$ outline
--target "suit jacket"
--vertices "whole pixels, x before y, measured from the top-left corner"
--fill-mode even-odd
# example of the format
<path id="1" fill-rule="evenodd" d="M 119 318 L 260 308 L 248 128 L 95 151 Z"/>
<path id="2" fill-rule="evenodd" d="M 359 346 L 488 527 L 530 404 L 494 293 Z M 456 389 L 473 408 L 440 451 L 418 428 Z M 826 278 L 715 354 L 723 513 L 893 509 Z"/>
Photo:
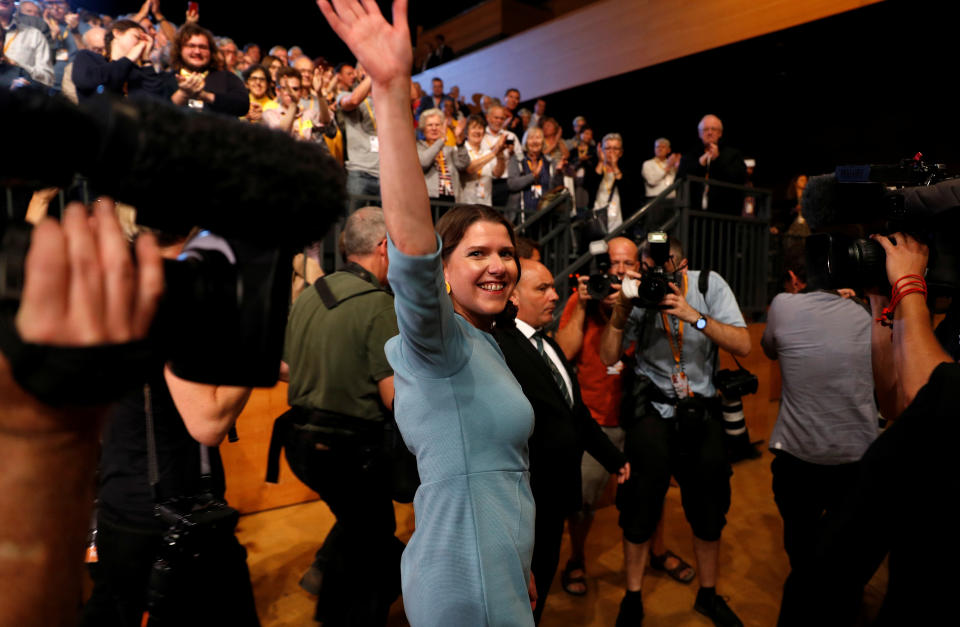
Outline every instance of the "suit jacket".
<path id="1" fill-rule="evenodd" d="M 570 363 L 565 359 L 562 351 L 551 338 L 546 338 L 562 361 L 572 383 L 574 404 L 572 408 L 567 405 L 547 363 L 523 333 L 514 326 L 495 329 L 494 335 L 503 353 L 507 363 L 534 409 L 535 417 L 534 431 L 529 441 L 531 486 L 539 513 L 549 511 L 565 515 L 575 512 L 582 507 L 582 494 L 580 469 L 583 451 L 589 452 L 611 473 L 617 472 L 628 460 L 609 440 L 582 401 L 576 375 Z"/>

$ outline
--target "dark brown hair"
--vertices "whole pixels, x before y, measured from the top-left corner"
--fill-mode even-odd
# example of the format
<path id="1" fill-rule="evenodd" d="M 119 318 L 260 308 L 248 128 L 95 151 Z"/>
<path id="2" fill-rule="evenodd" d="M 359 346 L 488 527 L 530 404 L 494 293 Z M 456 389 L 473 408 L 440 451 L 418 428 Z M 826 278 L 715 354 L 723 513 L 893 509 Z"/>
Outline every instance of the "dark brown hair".
<path id="1" fill-rule="evenodd" d="M 442 216 L 437 222 L 435 228 L 441 239 L 441 258 L 445 262 L 460 243 L 469 227 L 474 223 L 483 221 L 501 225 L 505 227 L 515 252 L 517 248 L 517 237 L 512 224 L 498 211 L 485 205 L 473 204 L 469 205 L 458 205 Z M 500 327 L 511 323 L 516 314 L 516 307 L 508 300 L 504 311 L 495 317 L 495 324 Z M 517 270 L 517 282 L 519 282 L 521 269 L 519 261 L 515 254 L 514 259 Z"/>
<path id="2" fill-rule="evenodd" d="M 144 30 L 136 21 L 125 19 L 116 21 L 110 24 L 104 37 L 104 56 L 109 60 L 111 57 L 111 50 L 112 44 L 117 34 L 122 34 L 131 29 L 136 28 L 142 31 Z"/>
<path id="3" fill-rule="evenodd" d="M 222 57 L 217 47 L 214 36 L 209 30 L 194 23 L 187 23 L 180 28 L 173 43 L 170 57 L 172 69 L 177 73 L 184 66 L 182 58 L 182 51 L 183 47 L 189 39 L 197 35 L 201 35 L 207 39 L 210 50 L 210 61 L 208 67 L 203 69 L 221 70 Z"/>

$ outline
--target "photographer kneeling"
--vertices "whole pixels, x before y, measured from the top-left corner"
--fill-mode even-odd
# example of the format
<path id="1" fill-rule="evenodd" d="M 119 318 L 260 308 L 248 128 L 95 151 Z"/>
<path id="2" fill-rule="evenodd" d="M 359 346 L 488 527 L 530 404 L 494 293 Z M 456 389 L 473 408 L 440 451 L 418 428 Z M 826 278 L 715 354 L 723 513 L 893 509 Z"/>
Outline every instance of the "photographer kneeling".
<path id="1" fill-rule="evenodd" d="M 642 619 L 641 586 L 649 553 L 648 544 L 659 520 L 671 475 L 679 482 L 684 510 L 694 534 L 694 546 L 701 585 L 694 608 L 709 617 L 716 625 L 735 626 L 743 624 L 716 591 L 719 544 L 730 503 L 730 467 L 724 447 L 724 433 L 719 399 L 713 379 L 717 347 L 745 357 L 750 351 L 750 338 L 735 296 L 723 278 L 711 271 L 705 286 L 698 271 L 689 271 L 680 242 L 661 233 L 650 233 L 640 252 L 644 273 L 627 272 L 628 277 L 640 280 L 630 288 L 627 278 L 601 337 L 600 357 L 603 364 L 614 365 L 631 342 L 637 342 L 635 373 L 651 383 L 635 397 L 640 418 L 632 425 L 623 424 L 626 433 L 625 451 L 634 470 L 633 475 L 618 491 L 617 501 L 624 538 L 627 590 L 616 625 L 637 625 Z"/>
<path id="2" fill-rule="evenodd" d="M 960 368 L 938 342 L 932 327 L 924 279 L 928 258 L 928 247 L 902 232 L 888 236 L 872 236 L 886 251 L 886 276 L 893 287 L 891 298 L 877 293 L 870 294 L 871 309 L 876 320 L 872 332 L 872 361 L 875 385 L 883 416 L 895 421 L 867 450 L 860 462 L 859 477 L 845 509 L 824 521 L 823 536 L 817 557 L 819 569 L 812 581 L 808 608 L 820 624 L 849 625 L 856 621 L 864 587 L 889 552 L 889 586 L 876 625 L 934 624 L 943 620 L 955 605 L 953 590 L 955 579 L 955 518 L 948 503 L 957 472 L 956 453 Z"/>

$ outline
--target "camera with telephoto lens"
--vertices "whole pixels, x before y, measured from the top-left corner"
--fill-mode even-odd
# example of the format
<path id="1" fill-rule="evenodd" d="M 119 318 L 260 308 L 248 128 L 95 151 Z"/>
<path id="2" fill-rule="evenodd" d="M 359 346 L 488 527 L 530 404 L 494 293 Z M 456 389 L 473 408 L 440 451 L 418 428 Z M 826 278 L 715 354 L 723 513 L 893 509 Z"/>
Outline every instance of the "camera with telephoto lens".
<path id="1" fill-rule="evenodd" d="M 678 284 L 676 272 L 667 272 L 665 265 L 670 258 L 670 246 L 668 233 L 660 231 L 652 231 L 647 235 L 648 249 L 647 254 L 654 264 L 642 272 L 642 278 L 639 280 L 628 277 L 623 280 L 622 288 L 624 295 L 632 301 L 635 306 L 648 309 L 663 309 L 661 303 L 666 295 L 671 293 L 670 283 Z"/>
<path id="2" fill-rule="evenodd" d="M 587 283 L 587 292 L 593 301 L 601 301 L 616 291 L 613 285 L 621 282 L 616 275 L 609 272 L 611 264 L 607 242 L 603 240 L 597 240 L 590 243 L 589 250 L 593 256 Z"/>
<path id="3" fill-rule="evenodd" d="M 810 178 L 802 199 L 802 213 L 813 233 L 805 241 L 808 284 L 820 288 L 889 289 L 885 267 L 885 251 L 879 243 L 868 236 L 875 233 L 889 235 L 898 232 L 906 233 L 928 246 L 930 252 L 926 280 L 930 294 L 951 295 L 960 287 L 960 248 L 955 235 L 960 227 L 960 179 L 950 178 L 942 164 L 926 164 L 919 154 L 896 165 L 837 166 L 834 174 Z"/>

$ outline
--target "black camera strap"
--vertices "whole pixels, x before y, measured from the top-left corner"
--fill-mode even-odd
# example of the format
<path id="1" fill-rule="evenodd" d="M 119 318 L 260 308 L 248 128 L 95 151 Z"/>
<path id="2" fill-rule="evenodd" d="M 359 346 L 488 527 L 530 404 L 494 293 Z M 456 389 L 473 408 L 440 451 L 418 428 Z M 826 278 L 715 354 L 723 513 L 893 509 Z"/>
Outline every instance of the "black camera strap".
<path id="1" fill-rule="evenodd" d="M 148 482 L 150 486 L 153 499 L 155 503 L 159 504 L 160 500 L 158 492 L 159 480 L 159 472 L 155 430 L 155 423 L 152 402 L 152 392 L 149 383 L 145 383 L 143 388 L 144 396 L 144 406 L 146 430 Z M 200 449 L 200 475 L 205 489 L 209 487 L 211 476 L 211 467 L 208 447 L 198 442 Z"/>

